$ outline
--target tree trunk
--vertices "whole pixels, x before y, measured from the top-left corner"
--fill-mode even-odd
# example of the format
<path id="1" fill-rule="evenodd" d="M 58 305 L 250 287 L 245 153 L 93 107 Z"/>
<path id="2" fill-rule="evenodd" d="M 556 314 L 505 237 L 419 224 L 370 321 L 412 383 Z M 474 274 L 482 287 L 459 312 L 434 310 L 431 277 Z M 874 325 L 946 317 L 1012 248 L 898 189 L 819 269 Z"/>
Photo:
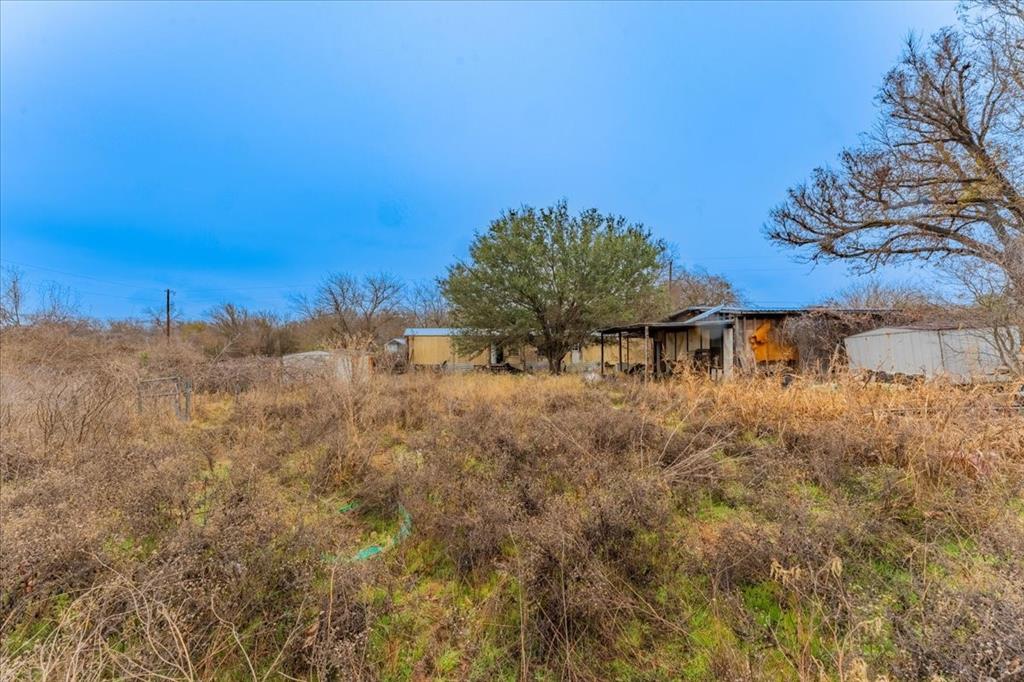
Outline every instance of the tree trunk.
<path id="1" fill-rule="evenodd" d="M 552 354 L 547 357 L 550 373 L 556 375 L 560 375 L 562 372 L 564 358 L 565 354 L 561 353 L 556 355 Z"/>
<path id="2" fill-rule="evenodd" d="M 1017 263 L 1010 262 L 1010 265 L 1004 268 L 1009 284 L 1009 295 L 1018 306 L 1024 307 L 1024 248 L 1022 248 L 1021 261 Z M 1013 254 L 1010 258 L 1014 258 L 1017 254 Z"/>

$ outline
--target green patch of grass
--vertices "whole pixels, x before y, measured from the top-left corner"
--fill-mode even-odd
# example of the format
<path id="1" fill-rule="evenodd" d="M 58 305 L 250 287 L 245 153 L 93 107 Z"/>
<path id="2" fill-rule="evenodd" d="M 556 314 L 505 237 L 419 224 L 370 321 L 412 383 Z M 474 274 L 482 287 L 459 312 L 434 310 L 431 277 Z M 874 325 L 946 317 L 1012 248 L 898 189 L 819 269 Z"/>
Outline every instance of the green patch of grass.
<path id="1" fill-rule="evenodd" d="M 147 535 L 140 538 L 125 537 L 115 538 L 108 538 L 103 545 L 103 549 L 108 555 L 123 560 L 144 559 L 152 555 L 160 545 L 157 538 L 151 535 Z"/>
<path id="2" fill-rule="evenodd" d="M 1015 497 L 1008 504 L 1009 509 L 1016 514 L 1021 522 L 1024 522 L 1024 497 Z"/>
<path id="3" fill-rule="evenodd" d="M 435 662 L 435 669 L 441 674 L 446 676 L 454 672 L 459 666 L 462 656 L 458 649 L 451 648 L 440 655 Z"/>
<path id="4" fill-rule="evenodd" d="M 942 543 L 939 546 L 942 551 L 950 557 L 955 558 L 962 558 L 974 554 L 977 548 L 977 544 L 972 538 L 955 538 Z"/>
<path id="5" fill-rule="evenodd" d="M 751 430 L 745 430 L 740 437 L 740 441 L 757 447 L 766 447 L 778 444 L 780 440 L 779 436 L 775 434 L 760 434 Z"/>
<path id="6" fill-rule="evenodd" d="M 643 621 L 634 618 L 627 622 L 623 627 L 619 635 L 617 642 L 617 647 L 625 649 L 634 649 L 639 648 L 643 645 L 648 633 L 648 627 Z"/>
<path id="7" fill-rule="evenodd" d="M 478 648 L 476 655 L 468 667 L 467 676 L 469 680 L 483 682 L 493 680 L 505 682 L 514 682 L 518 677 L 518 662 L 511 659 L 503 648 L 490 641 L 484 640 Z M 541 679 L 535 675 L 533 679 Z"/>
<path id="8" fill-rule="evenodd" d="M 410 575 L 429 576 L 440 578 L 454 578 L 455 572 L 454 565 L 445 552 L 443 546 L 438 542 L 428 539 L 408 543 L 403 549 L 403 558 L 405 566 L 405 572 Z"/>
<path id="9" fill-rule="evenodd" d="M 867 662 L 879 668 L 885 669 L 885 664 L 900 652 L 894 640 L 894 634 L 891 621 L 887 618 L 879 616 L 876 621 L 878 627 L 869 627 L 860 629 L 862 633 L 858 638 L 858 648 L 860 653 Z"/>
<path id="10" fill-rule="evenodd" d="M 492 571 L 476 582 L 460 576 L 438 542 L 425 541 L 409 542 L 395 568 L 403 572 L 397 584 L 403 586 L 388 593 L 379 590 L 366 592 L 363 597 L 372 603 L 387 607 L 371 628 L 370 657 L 384 680 L 407 680 L 429 669 L 432 679 L 516 679 L 519 661 L 508 659 L 513 644 L 508 638 L 519 631 L 517 588 L 504 574 Z M 451 627 L 455 622 L 465 628 L 458 641 L 467 645 L 453 644 Z"/>
<path id="11" fill-rule="evenodd" d="M 745 606 L 753 615 L 755 621 L 760 627 L 774 629 L 780 624 L 783 618 L 783 608 L 779 605 L 774 583 L 764 582 L 742 588 L 742 595 Z"/>
<path id="12" fill-rule="evenodd" d="M 887 581 L 901 585 L 911 585 L 913 578 L 911 573 L 905 569 L 882 559 L 871 559 L 869 564 L 874 573 L 883 578 Z"/>
<path id="13" fill-rule="evenodd" d="M 62 593 L 56 595 L 49 600 L 49 607 L 44 614 L 39 615 L 12 628 L 3 639 L 3 651 L 8 656 L 19 655 L 31 650 L 38 642 L 42 642 L 53 632 L 65 611 L 72 604 L 70 595 Z"/>
<path id="14" fill-rule="evenodd" d="M 788 604 L 775 583 L 767 581 L 742 588 L 741 593 L 744 605 L 754 621 L 776 646 L 778 656 L 769 654 L 769 659 L 778 673 L 785 676 L 793 672 L 791 660 L 797 659 L 803 651 L 809 652 L 812 657 L 819 661 L 830 660 L 830 646 L 821 638 L 820 618 L 812 604 Z"/>
<path id="15" fill-rule="evenodd" d="M 736 508 L 721 501 L 714 500 L 710 498 L 704 498 L 695 513 L 695 517 L 699 520 L 705 522 L 719 522 L 731 520 L 737 516 L 738 512 Z"/>
<path id="16" fill-rule="evenodd" d="M 828 495 L 821 486 L 809 481 L 802 481 L 797 483 L 794 487 L 796 493 L 800 498 L 808 500 L 817 505 L 821 505 L 828 502 Z"/>
<path id="17" fill-rule="evenodd" d="M 704 575 L 695 575 L 679 572 L 672 576 L 671 582 L 658 587 L 655 592 L 655 600 L 659 605 L 667 607 L 678 607 L 688 610 L 705 604 L 707 600 L 706 595 L 709 588 L 709 577 Z"/>
<path id="18" fill-rule="evenodd" d="M 717 653 L 729 650 L 737 650 L 741 647 L 735 633 L 725 620 L 705 607 L 697 607 L 691 612 L 687 622 L 691 646 L 688 655 L 681 668 L 682 678 L 689 680 L 713 680 L 713 661 Z"/>

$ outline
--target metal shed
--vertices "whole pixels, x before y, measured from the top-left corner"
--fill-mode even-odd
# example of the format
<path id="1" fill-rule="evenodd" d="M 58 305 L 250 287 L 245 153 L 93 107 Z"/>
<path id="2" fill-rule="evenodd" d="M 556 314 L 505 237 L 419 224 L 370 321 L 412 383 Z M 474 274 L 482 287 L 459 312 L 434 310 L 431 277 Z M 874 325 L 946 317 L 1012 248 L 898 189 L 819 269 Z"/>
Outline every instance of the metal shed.
<path id="1" fill-rule="evenodd" d="M 996 381 L 1007 377 L 1010 370 L 1007 360 L 1020 351 L 1021 339 L 1019 330 L 1006 330 L 999 332 L 992 328 L 919 327 L 906 326 L 902 327 L 883 327 L 847 337 L 844 341 L 851 369 L 930 378 L 942 376 L 959 383 L 968 383 L 974 381 Z"/>

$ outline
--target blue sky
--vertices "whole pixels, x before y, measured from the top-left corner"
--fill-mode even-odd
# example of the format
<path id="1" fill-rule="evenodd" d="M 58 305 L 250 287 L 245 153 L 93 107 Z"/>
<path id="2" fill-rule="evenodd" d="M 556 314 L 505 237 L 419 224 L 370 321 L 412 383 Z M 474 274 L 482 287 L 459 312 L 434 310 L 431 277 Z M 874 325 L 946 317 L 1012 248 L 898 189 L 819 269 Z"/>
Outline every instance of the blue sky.
<path id="1" fill-rule="evenodd" d="M 25 3 L 4 2 L 0 11 L 0 256 L 4 265 L 18 264 L 31 282 L 56 281 L 76 289 L 85 311 L 100 317 L 131 316 L 160 303 L 163 287 L 171 287 L 184 314 L 196 317 L 221 300 L 286 311 L 289 293 L 310 290 L 327 271 L 393 272 L 412 281 L 431 279 L 464 254 L 474 233 L 507 207 L 567 199 L 573 209 L 594 206 L 644 223 L 677 248 L 681 261 L 730 276 L 754 304 L 809 303 L 852 282 L 844 265 L 807 267 L 760 234 L 769 210 L 816 166 L 830 162 L 875 121 L 874 93 L 910 31 L 924 35 L 955 22 L 955 5 L 920 3 L 521 4 Z M 909 268 L 886 276 L 913 281 L 925 273 Z"/>

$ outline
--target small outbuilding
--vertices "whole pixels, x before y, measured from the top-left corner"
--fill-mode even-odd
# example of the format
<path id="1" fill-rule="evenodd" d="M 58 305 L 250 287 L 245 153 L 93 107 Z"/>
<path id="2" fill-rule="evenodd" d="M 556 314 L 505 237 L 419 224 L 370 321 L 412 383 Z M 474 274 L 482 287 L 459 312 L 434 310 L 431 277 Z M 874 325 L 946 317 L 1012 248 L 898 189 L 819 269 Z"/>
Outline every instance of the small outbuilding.
<path id="1" fill-rule="evenodd" d="M 281 358 L 284 377 L 288 380 L 300 380 L 318 377 L 333 379 L 346 383 L 367 379 L 373 373 L 373 358 L 370 352 L 347 349 L 336 349 L 328 351 L 320 350 L 289 354 Z"/>
<path id="2" fill-rule="evenodd" d="M 1019 329 L 965 328 L 948 325 L 882 327 L 847 337 L 844 341 L 851 370 L 871 372 L 893 376 L 905 376 L 931 378 L 944 377 L 954 382 L 963 383 L 982 381 L 997 381 L 1009 378 L 1012 365 L 1020 362 L 1021 334 Z"/>
<path id="3" fill-rule="evenodd" d="M 391 339 L 384 344 L 384 348 L 385 352 L 394 355 L 399 355 L 404 357 L 406 355 L 407 343 L 404 337 L 396 337 Z"/>

